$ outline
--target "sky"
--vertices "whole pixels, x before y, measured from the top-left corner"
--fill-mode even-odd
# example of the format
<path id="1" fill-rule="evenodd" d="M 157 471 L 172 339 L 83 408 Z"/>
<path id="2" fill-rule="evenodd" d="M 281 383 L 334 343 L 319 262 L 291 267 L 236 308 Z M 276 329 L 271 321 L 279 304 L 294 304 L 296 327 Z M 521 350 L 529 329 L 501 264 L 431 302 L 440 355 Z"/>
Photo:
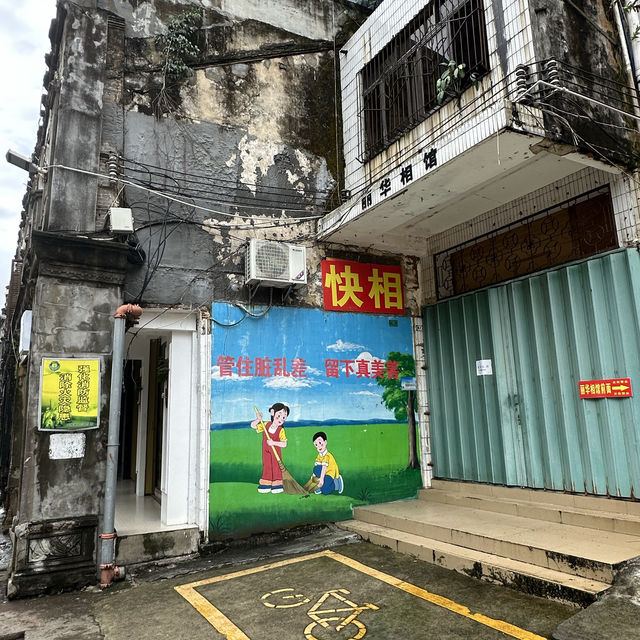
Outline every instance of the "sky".
<path id="1" fill-rule="evenodd" d="M 43 93 L 42 81 L 46 68 L 43 55 L 51 50 L 48 35 L 50 23 L 56 14 L 55 0 L 0 0 L 0 84 L 2 96 L 0 102 L 0 308 L 4 307 L 7 286 L 9 282 L 11 262 L 15 254 L 22 203 L 28 178 L 28 173 L 6 162 L 5 153 L 10 149 L 30 158 L 35 146 L 39 120 L 41 94 Z"/>
<path id="2" fill-rule="evenodd" d="M 213 321 L 211 377 L 212 387 L 211 422 L 216 425 L 245 421 L 248 425 L 255 417 L 254 407 L 258 408 L 265 420 L 269 420 L 268 409 L 280 401 L 290 407 L 289 420 L 294 422 L 340 420 L 394 420 L 394 415 L 382 403 L 382 387 L 371 377 L 357 375 L 358 361 L 366 361 L 363 371 L 372 372 L 372 362 L 376 360 L 386 363 L 389 352 L 412 353 L 411 319 L 405 317 L 333 312 L 312 309 L 272 307 L 264 317 L 244 317 L 239 309 L 223 303 L 213 303 Z M 267 357 L 271 359 L 270 376 L 256 376 L 257 359 Z M 275 375 L 275 359 L 286 359 L 288 375 Z M 295 358 L 304 360 L 307 369 L 297 371 L 306 375 L 292 375 Z M 230 375 L 222 375 L 220 356 L 230 358 Z M 240 357 L 249 365 L 240 376 L 237 364 Z M 338 369 L 329 374 L 326 361 L 338 361 Z M 350 367 L 350 376 L 346 375 L 345 367 Z M 225 329 L 219 323 L 230 325 L 239 322 Z"/>

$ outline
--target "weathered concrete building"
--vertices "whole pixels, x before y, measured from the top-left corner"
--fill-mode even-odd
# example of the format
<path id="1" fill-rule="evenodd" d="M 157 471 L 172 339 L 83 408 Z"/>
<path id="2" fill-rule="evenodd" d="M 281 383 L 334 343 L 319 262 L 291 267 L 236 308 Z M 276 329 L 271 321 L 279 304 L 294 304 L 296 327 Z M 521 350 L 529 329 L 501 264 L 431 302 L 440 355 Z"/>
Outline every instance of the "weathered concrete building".
<path id="1" fill-rule="evenodd" d="M 600 0 L 581 3 L 531 0 L 385 0 L 370 17 L 349 1 L 287 0 L 271 7 L 252 0 L 187 2 L 59 2 L 30 188 L 27 193 L 4 345 L 3 447 L 12 439 L 6 504 L 14 546 L 10 588 L 13 596 L 93 582 L 113 541 L 109 519 L 115 496 L 116 564 L 195 551 L 203 541 L 351 516 L 353 506 L 408 497 L 436 478 L 632 498 L 640 477 L 638 401 L 627 393 L 594 402 L 640 376 L 635 355 L 640 339 L 635 289 L 639 275 L 637 174 L 638 113 L 634 16 Z M 29 324 L 29 342 L 15 362 L 9 339 Z M 122 338 L 123 324 L 134 320 L 123 302 L 142 307 L 142 315 Z"/>
<path id="2" fill-rule="evenodd" d="M 271 5 L 250 0 L 198 2 L 60 1 L 50 32 L 52 50 L 47 59 L 41 122 L 24 209 L 3 345 L 3 473 L 7 477 L 7 519 L 14 546 L 9 590 L 12 596 L 95 582 L 101 566 L 100 545 L 114 544 L 105 513 L 114 490 L 104 472 L 118 454 L 115 524 L 119 534 L 115 551 L 117 563 L 192 552 L 207 539 L 217 515 L 210 503 L 211 352 L 211 302 L 251 305 L 244 314 L 259 315 L 276 306 L 305 308 L 322 307 L 320 259 L 328 253 L 314 245 L 315 223 L 343 185 L 335 53 L 368 14 L 360 5 L 338 0 L 288 0 Z M 127 333 L 123 380 L 111 380 L 115 312 L 125 302 L 145 309 L 135 330 Z M 292 245 L 307 255 L 300 268 L 268 286 L 264 271 Z M 112 443 L 108 425 L 118 388 L 122 394 L 120 433 Z M 246 285 L 245 262 L 258 257 L 256 276 Z M 279 522 L 257 522 L 243 531 L 279 529 Z M 20 355 L 12 341 L 30 317 Z M 247 247 L 251 239 L 276 242 L 260 250 Z M 296 522 L 328 519 L 320 513 L 293 517 Z M 290 380 L 286 367 L 275 379 Z M 255 419 L 251 400 L 246 424 Z M 299 361 L 293 375 L 306 376 Z M 243 527 L 224 528 L 229 536 Z"/>

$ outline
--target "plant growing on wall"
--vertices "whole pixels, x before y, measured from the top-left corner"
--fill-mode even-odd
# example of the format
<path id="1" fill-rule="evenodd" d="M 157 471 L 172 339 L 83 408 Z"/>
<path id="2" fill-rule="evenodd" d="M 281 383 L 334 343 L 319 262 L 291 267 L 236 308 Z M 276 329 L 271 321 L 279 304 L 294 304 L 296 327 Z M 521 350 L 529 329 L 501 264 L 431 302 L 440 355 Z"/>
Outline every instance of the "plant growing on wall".
<path id="1" fill-rule="evenodd" d="M 155 42 L 163 57 L 162 80 L 162 87 L 157 101 L 160 112 L 171 109 L 172 101 L 167 93 L 170 87 L 175 87 L 183 80 L 192 75 L 193 71 L 188 63 L 196 61 L 201 53 L 201 49 L 197 41 L 197 35 L 202 22 L 202 14 L 201 9 L 191 8 L 169 21 L 166 33 L 156 35 Z"/>
<path id="2" fill-rule="evenodd" d="M 450 60 L 446 63 L 440 63 L 445 68 L 436 84 L 437 95 L 436 96 L 438 104 L 442 104 L 446 97 L 455 97 L 459 100 L 462 93 L 469 85 L 473 85 L 476 89 L 478 86 L 478 76 L 475 72 L 467 76 L 465 63 L 459 63 L 454 60 Z"/>
<path id="3" fill-rule="evenodd" d="M 611 0 L 610 5 L 613 9 L 616 4 L 619 4 L 625 13 L 629 13 L 632 11 L 640 11 L 640 5 L 638 4 L 638 0 Z M 630 33 L 631 40 L 636 40 L 640 35 L 640 26 L 637 26 L 631 34 Z"/>

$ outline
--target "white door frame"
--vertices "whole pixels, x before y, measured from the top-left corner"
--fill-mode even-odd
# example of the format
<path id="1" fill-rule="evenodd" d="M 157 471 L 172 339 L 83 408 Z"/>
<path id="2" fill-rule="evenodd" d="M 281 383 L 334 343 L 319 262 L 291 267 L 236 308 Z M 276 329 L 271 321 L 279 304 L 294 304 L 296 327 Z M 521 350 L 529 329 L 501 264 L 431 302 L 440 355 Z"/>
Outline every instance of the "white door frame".
<path id="1" fill-rule="evenodd" d="M 128 333 L 127 358 L 141 360 L 143 389 L 139 411 L 136 469 L 136 496 L 143 496 L 146 460 L 146 423 L 148 411 L 149 357 L 149 341 L 160 336 L 167 341 L 169 363 L 168 394 L 162 445 L 161 498 L 161 524 L 166 525 L 196 524 L 206 537 L 208 528 L 210 400 L 210 375 L 211 337 L 208 325 L 208 314 L 200 310 L 144 309 L 138 325 Z"/>

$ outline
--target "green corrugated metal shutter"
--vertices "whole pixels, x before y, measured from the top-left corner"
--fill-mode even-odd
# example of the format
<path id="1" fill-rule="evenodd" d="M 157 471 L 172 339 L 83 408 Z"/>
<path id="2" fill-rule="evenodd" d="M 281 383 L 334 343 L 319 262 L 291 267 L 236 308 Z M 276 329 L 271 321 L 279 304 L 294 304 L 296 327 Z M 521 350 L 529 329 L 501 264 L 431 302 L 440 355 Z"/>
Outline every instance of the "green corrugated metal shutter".
<path id="1" fill-rule="evenodd" d="M 434 468 L 436 477 L 630 497 L 640 483 L 640 398 L 583 400 L 578 395 L 579 380 L 627 377 L 640 386 L 640 256 L 636 250 L 628 249 L 437 304 L 424 310 Z M 492 360 L 493 376 L 477 376 L 476 361 Z"/>

